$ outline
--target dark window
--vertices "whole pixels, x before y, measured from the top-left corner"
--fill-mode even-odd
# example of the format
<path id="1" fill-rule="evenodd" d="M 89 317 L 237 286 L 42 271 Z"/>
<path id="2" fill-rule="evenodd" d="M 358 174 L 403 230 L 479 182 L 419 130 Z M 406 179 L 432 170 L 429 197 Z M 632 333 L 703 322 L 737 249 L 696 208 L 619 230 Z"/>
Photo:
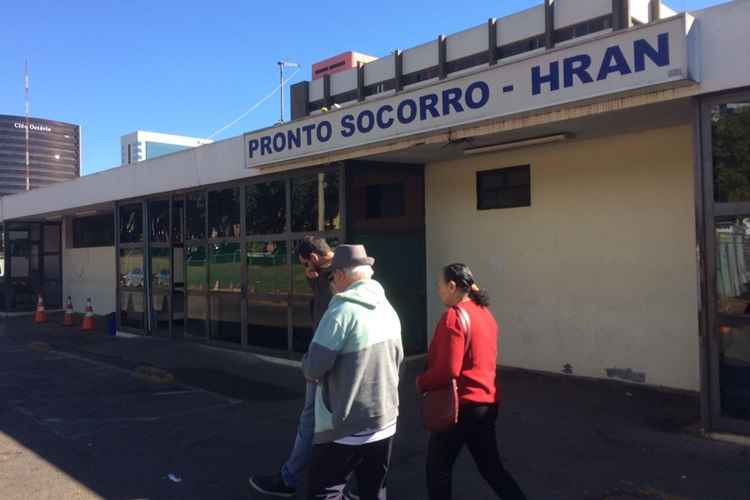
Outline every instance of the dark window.
<path id="1" fill-rule="evenodd" d="M 205 225 L 206 221 L 206 202 L 205 192 L 192 193 L 187 195 L 186 222 L 186 240 L 196 240 L 205 239 L 205 235 L 206 229 Z"/>
<path id="2" fill-rule="evenodd" d="M 238 188 L 230 188 L 222 190 L 209 192 L 209 238 L 240 238 L 240 197 Z"/>
<path id="3" fill-rule="evenodd" d="M 506 58 L 521 54 L 541 48 L 545 47 L 545 35 L 540 35 L 535 37 L 530 38 L 502 46 L 497 49 L 497 54 L 499 59 Z"/>
<path id="4" fill-rule="evenodd" d="M 110 247 L 114 245 L 114 221 L 113 214 L 106 214 L 77 218 L 73 219 L 73 247 L 78 248 L 101 247 Z"/>
<path id="5" fill-rule="evenodd" d="M 570 26 L 556 30 L 555 29 L 554 39 L 555 43 L 560 43 L 565 41 L 603 31 L 612 27 L 612 15 L 601 16 L 601 17 L 589 20 Z"/>
<path id="6" fill-rule="evenodd" d="M 739 101 L 720 105 L 712 109 L 711 120 L 714 186 L 714 199 L 717 203 L 740 202 L 750 202 L 750 101 L 744 102 Z"/>
<path id="7" fill-rule="evenodd" d="M 286 224 L 286 198 L 285 181 L 274 181 L 270 182 L 250 185 L 246 187 L 246 228 L 248 234 L 262 235 L 284 233 Z"/>
<path id="8" fill-rule="evenodd" d="M 173 242 L 179 243 L 183 241 L 182 228 L 182 224 L 184 208 L 184 202 L 181 200 L 174 200 L 172 204 L 172 236 Z"/>
<path id="9" fill-rule="evenodd" d="M 125 205 L 120 207 L 119 211 L 120 239 L 120 243 L 138 243 L 143 241 L 143 211 L 141 203 L 132 205 Z"/>
<path id="10" fill-rule="evenodd" d="M 365 96 L 369 96 L 374 95 L 391 90 L 395 89 L 395 82 L 394 78 L 389 80 L 380 82 L 372 84 L 365 86 L 364 90 Z"/>
<path id="11" fill-rule="evenodd" d="M 489 62 L 489 55 L 486 50 L 482 52 L 451 61 L 447 62 L 447 72 L 451 73 L 478 66 Z"/>
<path id="12" fill-rule="evenodd" d="M 531 206 L 530 177 L 530 165 L 481 172 L 477 172 L 477 210 L 482 210 Z"/>
<path id="13" fill-rule="evenodd" d="M 332 102 L 335 103 L 342 104 L 346 102 L 355 101 L 358 97 L 358 90 L 354 88 L 354 90 L 332 96 Z"/>
<path id="14" fill-rule="evenodd" d="M 308 107 L 308 112 L 310 113 L 318 111 L 326 105 L 325 99 L 319 99 L 321 100 L 313 101 L 309 102 Z"/>
<path id="15" fill-rule="evenodd" d="M 438 77 L 440 70 L 438 66 L 433 66 L 433 67 L 418 71 L 407 74 L 403 76 L 403 85 L 406 86 L 418 83 L 423 81 L 427 81 Z"/>
<path id="16" fill-rule="evenodd" d="M 132 162 L 132 148 L 131 144 L 128 144 L 127 147 L 127 164 L 131 164 Z"/>
<path id="17" fill-rule="evenodd" d="M 367 186 L 366 193 L 366 202 L 367 206 L 366 217 L 369 219 L 388 218 L 403 217 L 405 214 L 405 192 L 403 183 L 397 183 L 395 184 L 384 184 Z"/>
<path id="18" fill-rule="evenodd" d="M 330 65 L 328 69 L 331 70 L 336 69 L 345 65 L 346 62 L 345 61 L 341 61 L 331 65 Z"/>
<path id="19" fill-rule="evenodd" d="M 0 278 L 5 278 L 5 268 L 6 270 L 5 261 L 5 235 L 4 226 L 0 225 Z"/>
<path id="20" fill-rule="evenodd" d="M 153 242 L 160 242 L 164 243 L 169 242 L 169 201 L 167 200 L 149 201 L 149 212 L 150 240 Z"/>
<path id="21" fill-rule="evenodd" d="M 341 228 L 341 224 L 339 196 L 339 174 L 335 172 L 330 172 L 292 179 L 292 214 L 292 232 L 299 232 L 336 230 Z M 319 198 L 322 193 L 324 198 Z"/>

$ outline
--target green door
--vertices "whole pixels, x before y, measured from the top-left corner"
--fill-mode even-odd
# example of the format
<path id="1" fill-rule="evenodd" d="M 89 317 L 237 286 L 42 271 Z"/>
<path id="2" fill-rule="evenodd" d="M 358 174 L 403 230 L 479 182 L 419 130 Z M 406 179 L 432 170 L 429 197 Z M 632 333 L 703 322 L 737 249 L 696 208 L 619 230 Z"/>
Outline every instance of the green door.
<path id="1" fill-rule="evenodd" d="M 347 163 L 347 203 L 348 219 L 347 242 L 366 245 L 368 254 L 375 258 L 375 278 L 384 286 L 388 298 L 398 313 L 401 320 L 404 346 L 407 355 L 425 353 L 427 344 L 426 325 L 426 262 L 424 215 L 424 166 L 353 161 Z"/>

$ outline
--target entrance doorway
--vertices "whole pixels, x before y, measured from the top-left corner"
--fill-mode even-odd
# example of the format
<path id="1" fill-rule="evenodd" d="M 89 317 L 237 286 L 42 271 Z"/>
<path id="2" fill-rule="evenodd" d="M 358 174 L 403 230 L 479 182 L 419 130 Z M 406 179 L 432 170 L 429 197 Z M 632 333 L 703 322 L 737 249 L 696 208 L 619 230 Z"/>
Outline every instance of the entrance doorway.
<path id="1" fill-rule="evenodd" d="M 708 427 L 733 432 L 750 433 L 750 92 L 706 100 L 702 106 L 703 180 L 703 196 L 705 259 L 704 266 L 707 302 L 704 333 L 706 338 L 704 348 L 705 364 L 703 389 L 704 393 L 704 413 L 708 418 Z"/>
<path id="2" fill-rule="evenodd" d="M 359 161 L 347 162 L 347 198 L 348 220 L 347 240 L 352 243 L 360 243 L 366 246 L 368 254 L 376 256 L 375 278 L 384 286 L 387 296 L 401 318 L 404 349 L 407 354 L 425 353 L 427 343 L 426 324 L 426 275 L 424 167 L 420 165 L 389 164 Z"/>

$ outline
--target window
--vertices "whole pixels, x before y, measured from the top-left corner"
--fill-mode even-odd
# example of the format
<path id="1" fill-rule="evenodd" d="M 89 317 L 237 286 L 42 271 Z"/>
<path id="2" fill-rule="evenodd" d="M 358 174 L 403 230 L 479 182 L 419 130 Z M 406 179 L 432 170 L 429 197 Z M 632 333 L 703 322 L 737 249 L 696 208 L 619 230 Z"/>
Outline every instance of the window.
<path id="1" fill-rule="evenodd" d="M 132 146 L 133 145 L 129 144 L 127 146 L 127 164 L 131 164 L 132 162 Z"/>
<path id="2" fill-rule="evenodd" d="M 171 250 L 168 248 L 161 248 L 157 247 L 150 250 L 151 266 L 151 283 L 154 288 L 169 288 L 171 285 L 171 262 L 170 264 Z"/>
<path id="3" fill-rule="evenodd" d="M 489 55 L 487 51 L 485 51 L 468 56 L 447 62 L 447 72 L 452 73 L 460 71 L 485 64 L 489 63 Z"/>
<path id="4" fill-rule="evenodd" d="M 187 240 L 198 240 L 205 239 L 206 227 L 206 204 L 205 193 L 201 192 L 192 193 L 187 196 L 186 225 Z"/>
<path id="5" fill-rule="evenodd" d="M 114 245 L 114 218 L 112 213 L 107 214 L 97 215 L 86 217 L 82 217 L 73 219 L 73 248 L 110 247 Z"/>
<path id="6" fill-rule="evenodd" d="M 182 224 L 184 208 L 184 202 L 178 199 L 174 199 L 172 203 L 172 237 L 173 243 L 180 243 L 183 241 L 182 228 Z"/>
<path id="7" fill-rule="evenodd" d="M 240 270 L 242 256 L 239 243 L 230 242 L 221 242 L 223 243 L 211 244 L 210 263 L 209 269 L 210 275 L 209 284 L 211 287 L 211 291 L 240 292 L 241 281 Z"/>
<path id="8" fill-rule="evenodd" d="M 545 47 L 545 34 L 530 38 L 502 46 L 497 49 L 497 54 L 499 59 L 506 58 L 518 55 Z"/>
<path id="9" fill-rule="evenodd" d="M 743 202 L 750 201 L 750 101 L 723 104 L 714 108 L 711 115 L 712 149 L 714 174 L 714 199 L 716 203 Z"/>
<path id="10" fill-rule="evenodd" d="M 403 85 L 406 86 L 415 84 L 424 81 L 430 80 L 439 76 L 439 72 L 440 70 L 438 66 L 434 66 L 429 68 L 411 73 L 403 75 Z"/>
<path id="11" fill-rule="evenodd" d="M 576 38 L 582 37 L 608 29 L 612 27 L 612 15 L 607 15 L 601 17 L 589 20 L 573 25 L 555 30 L 554 37 L 555 44 Z"/>
<path id="12" fill-rule="evenodd" d="M 292 187 L 292 231 L 297 232 L 337 230 L 341 228 L 341 221 L 339 209 L 339 175 L 336 171 L 292 179 L 291 183 Z"/>
<path id="13" fill-rule="evenodd" d="M 150 201 L 149 206 L 150 234 L 150 238 L 152 242 L 157 242 L 164 243 L 169 242 L 169 200 L 159 200 L 157 201 Z"/>
<path id="14" fill-rule="evenodd" d="M 248 271 L 248 293 L 255 295 L 267 295 L 284 296 L 288 294 L 290 289 L 290 273 L 287 256 L 287 241 L 257 241 L 248 243 L 246 255 Z"/>
<path id="15" fill-rule="evenodd" d="M 530 165 L 481 172 L 477 172 L 477 209 L 482 210 L 531 206 L 530 177 Z"/>
<path id="16" fill-rule="evenodd" d="M 4 227 L 0 224 L 0 278 L 5 278 L 5 234 Z"/>
<path id="17" fill-rule="evenodd" d="M 188 290 L 204 292 L 207 288 L 207 258 L 205 246 L 201 245 L 199 246 L 188 246 L 185 251 L 186 273 L 186 286 Z"/>
<path id="18" fill-rule="evenodd" d="M 246 187 L 246 228 L 249 235 L 279 234 L 284 232 L 286 224 L 286 196 L 285 181 L 274 181 L 270 182 L 250 185 Z"/>
<path id="19" fill-rule="evenodd" d="M 240 197 L 238 188 L 231 188 L 222 190 L 209 192 L 209 234 L 210 238 L 240 238 Z"/>
<path id="20" fill-rule="evenodd" d="M 366 219 L 390 218 L 403 217 L 405 214 L 405 192 L 403 183 L 397 183 L 395 184 L 384 184 L 367 186 L 366 191 Z"/>
<path id="21" fill-rule="evenodd" d="M 132 205 L 125 205 L 120 207 L 120 243 L 139 243 L 143 241 L 143 212 L 141 203 Z"/>
<path id="22" fill-rule="evenodd" d="M 146 155 L 145 159 L 150 159 L 161 156 L 174 153 L 188 148 L 189 146 L 180 145 L 146 141 L 145 143 Z"/>
<path id="23" fill-rule="evenodd" d="M 145 279 L 143 267 L 144 261 L 144 253 L 142 249 L 134 248 L 120 248 L 119 286 L 127 288 L 143 288 Z"/>

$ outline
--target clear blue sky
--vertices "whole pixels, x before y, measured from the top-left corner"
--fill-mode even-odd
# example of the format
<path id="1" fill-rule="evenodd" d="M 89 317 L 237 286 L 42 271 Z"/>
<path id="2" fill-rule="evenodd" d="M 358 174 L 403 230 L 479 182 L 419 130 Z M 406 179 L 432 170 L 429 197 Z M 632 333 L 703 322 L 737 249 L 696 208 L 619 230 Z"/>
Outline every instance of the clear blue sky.
<path id="1" fill-rule="evenodd" d="M 59 1 L 26 0 L 3 2 L 0 44 L 4 49 L 0 64 L 0 114 L 24 114 L 23 74 L 24 61 L 28 58 L 31 77 L 32 115 L 81 124 L 83 139 L 83 174 L 87 174 L 119 165 L 119 136 L 138 129 L 206 137 L 238 116 L 278 85 L 277 61 L 283 58 L 303 65 L 293 81 L 309 79 L 310 63 L 350 49 L 381 57 L 398 48 L 405 48 L 485 22 L 490 17 L 500 17 L 537 4 L 542 0 L 383 0 L 361 4 L 349 1 L 303 1 L 217 0 L 212 2 L 188 0 L 91 0 Z M 217 138 L 225 138 L 275 123 L 278 118 L 278 97 L 269 101 Z M 677 10 L 692 10 L 723 2 L 719 0 L 674 0 L 666 3 Z"/>

